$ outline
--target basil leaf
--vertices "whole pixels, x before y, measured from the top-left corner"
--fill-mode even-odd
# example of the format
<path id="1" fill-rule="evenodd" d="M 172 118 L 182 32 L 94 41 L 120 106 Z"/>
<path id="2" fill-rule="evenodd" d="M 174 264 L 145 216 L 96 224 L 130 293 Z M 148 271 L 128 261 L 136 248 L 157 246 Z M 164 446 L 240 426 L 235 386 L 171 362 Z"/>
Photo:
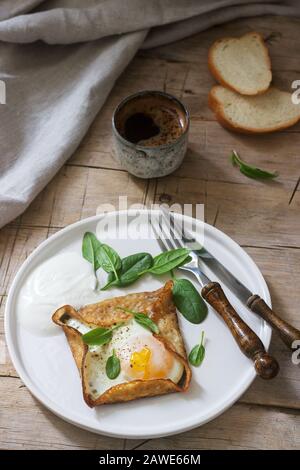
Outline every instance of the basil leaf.
<path id="1" fill-rule="evenodd" d="M 203 362 L 205 355 L 205 348 L 203 344 L 204 335 L 204 331 L 202 331 L 201 341 L 199 345 L 194 346 L 190 353 L 188 357 L 191 364 L 196 367 L 201 366 L 199 365 Z"/>
<path id="2" fill-rule="evenodd" d="M 107 284 L 101 289 L 104 290 L 114 285 L 119 287 L 123 287 L 133 283 L 139 278 L 141 274 L 151 267 L 153 263 L 153 258 L 149 253 L 145 253 L 141 252 L 126 257 L 122 259 L 121 263 L 121 267 L 118 273 L 118 281 L 115 277 L 114 272 L 110 272 L 107 279 Z"/>
<path id="3" fill-rule="evenodd" d="M 104 244 L 102 244 L 97 252 L 97 259 L 104 271 L 109 272 L 113 271 L 116 277 L 117 278 L 118 278 L 117 271 L 120 269 L 121 265 L 121 259 L 118 254 L 113 248 L 108 245 Z"/>
<path id="4" fill-rule="evenodd" d="M 106 366 L 106 374 L 108 378 L 112 380 L 116 378 L 117 378 L 120 373 L 121 369 L 120 361 L 115 352 L 115 350 L 113 350 L 113 354 L 107 359 Z"/>
<path id="5" fill-rule="evenodd" d="M 175 279 L 172 292 L 174 302 L 177 308 L 187 320 L 194 324 L 198 324 L 204 320 L 207 314 L 207 306 L 206 304 L 194 286 L 189 280 L 185 279 Z"/>
<path id="6" fill-rule="evenodd" d="M 146 314 L 142 312 L 136 312 L 126 308 L 120 307 L 116 307 L 119 309 L 132 314 L 135 321 L 142 326 L 156 334 L 159 334 L 159 329 L 156 323 Z"/>
<path id="7" fill-rule="evenodd" d="M 154 274 L 163 274 L 168 272 L 180 265 L 182 265 L 185 260 L 189 257 L 189 250 L 186 248 L 178 248 L 180 249 L 169 250 L 171 251 L 164 252 L 155 257 L 154 260 L 153 266 L 146 271 Z"/>
<path id="8" fill-rule="evenodd" d="M 81 337 L 84 343 L 90 346 L 91 346 L 98 345 L 96 346 L 104 345 L 110 342 L 112 338 L 113 334 L 113 330 L 114 330 L 122 326 L 123 326 L 124 323 L 120 323 L 110 328 L 108 328 L 98 327 L 86 333 Z"/>
<path id="9" fill-rule="evenodd" d="M 236 151 L 233 151 L 231 157 L 231 161 L 234 166 L 238 166 L 240 170 L 240 172 L 244 174 L 246 176 L 253 179 L 272 179 L 277 177 L 279 173 L 275 172 L 269 172 L 256 167 L 251 166 L 246 163 L 241 159 Z"/>
<path id="10" fill-rule="evenodd" d="M 95 273 L 96 272 L 98 268 L 99 269 L 101 265 L 98 259 L 97 258 L 97 253 L 101 245 L 100 241 L 97 238 L 92 232 L 86 232 L 83 237 L 82 246 L 82 256 L 88 261 L 92 264 Z"/>
<path id="11" fill-rule="evenodd" d="M 104 345 L 110 342 L 112 338 L 113 332 L 112 334 L 112 329 L 99 327 L 94 329 L 83 335 L 82 334 L 82 339 L 84 343 L 91 346 L 94 345 Z"/>

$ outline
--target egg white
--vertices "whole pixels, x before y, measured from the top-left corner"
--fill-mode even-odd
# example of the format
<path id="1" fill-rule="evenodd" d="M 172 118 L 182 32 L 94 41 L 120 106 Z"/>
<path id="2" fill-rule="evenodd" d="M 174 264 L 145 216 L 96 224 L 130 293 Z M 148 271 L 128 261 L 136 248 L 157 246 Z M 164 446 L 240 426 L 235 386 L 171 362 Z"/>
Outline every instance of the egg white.
<path id="1" fill-rule="evenodd" d="M 121 362 L 123 357 L 135 351 L 129 349 L 131 344 L 137 339 L 142 337 L 147 347 L 147 336 L 151 342 L 153 336 L 151 332 L 141 326 L 132 319 L 123 326 L 114 330 L 112 339 L 109 344 L 98 346 L 89 346 L 89 352 L 90 354 L 88 370 L 88 379 L 90 392 L 94 399 L 101 395 L 110 388 L 116 385 L 129 382 L 133 380 L 122 368 L 117 378 L 110 380 L 106 374 L 106 363 L 108 358 L 112 355 L 114 349 Z M 175 357 L 172 368 L 164 379 L 171 379 L 174 383 L 178 383 L 182 376 L 183 372 L 183 365 Z M 83 334 L 91 330 L 91 328 L 77 320 L 70 318 L 66 323 Z"/>

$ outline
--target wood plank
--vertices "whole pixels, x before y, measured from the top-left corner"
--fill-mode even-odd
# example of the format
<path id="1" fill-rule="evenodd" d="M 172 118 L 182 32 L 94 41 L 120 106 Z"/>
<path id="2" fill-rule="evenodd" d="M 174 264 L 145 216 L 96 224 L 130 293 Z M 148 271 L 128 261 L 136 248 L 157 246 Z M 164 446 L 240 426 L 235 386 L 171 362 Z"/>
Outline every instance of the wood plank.
<path id="1" fill-rule="evenodd" d="M 300 243 L 299 237 L 300 229 L 300 194 L 298 190 L 289 205 L 292 192 L 275 183 L 271 184 L 261 183 L 254 188 L 252 182 L 243 184 L 226 182 L 203 181 L 193 178 L 181 178 L 172 175 L 163 179 L 158 179 L 155 203 L 166 201 L 170 204 L 177 203 L 183 204 L 187 203 L 200 204 L 205 204 L 205 220 L 226 233 L 240 244 L 245 245 L 266 246 L 271 247 L 282 246 L 299 247 Z"/>
<path id="2" fill-rule="evenodd" d="M 195 204 L 205 204 L 205 220 L 209 223 L 213 223 L 214 218 L 216 209 L 216 207 L 212 205 L 212 212 L 207 204 L 207 181 L 203 180 L 198 180 L 187 178 L 181 178 L 171 175 L 167 177 L 159 179 L 157 181 L 153 202 L 157 204 L 161 204 L 165 203 L 169 205 L 170 210 L 176 210 L 177 205 L 184 207 L 185 204 L 193 206 L 193 209 L 196 209 Z M 193 210 L 193 216 L 196 216 L 196 212 Z"/>
<path id="3" fill-rule="evenodd" d="M 0 295 L 3 295 L 5 292 L 5 284 L 10 263 L 11 256 L 13 251 L 17 232 L 17 227 L 6 226 L 0 230 Z"/>
<path id="4" fill-rule="evenodd" d="M 4 330 L 4 313 L 6 300 L 6 296 L 1 296 L 0 299 L 0 377 L 17 377 L 18 375 L 14 368 L 9 355 L 5 339 Z"/>
<path id="5" fill-rule="evenodd" d="M 8 240 L 8 244 L 13 244 L 13 250 L 11 251 L 9 261 L 6 266 L 1 281 L 0 290 L 0 295 L 6 295 L 13 280 L 19 268 L 31 252 L 43 241 L 47 238 L 48 232 L 48 228 L 33 227 L 29 227 L 15 230 L 15 227 L 7 227 L 1 230 L 0 234 L 4 229 L 7 234 Z"/>
<path id="6" fill-rule="evenodd" d="M 102 204 L 108 203 L 112 204 L 118 208 L 118 199 L 119 195 L 127 195 L 129 203 L 138 203 L 142 202 L 147 184 L 145 180 L 141 180 L 134 177 L 125 172 L 88 168 L 65 166 L 61 170 L 45 189 L 38 196 L 22 216 L 21 225 L 27 226 L 63 227 L 79 220 L 96 214 L 98 207 Z"/>
<path id="7" fill-rule="evenodd" d="M 64 450 L 79 449 L 95 449 L 99 450 L 112 449 L 123 449 L 123 439 L 116 439 L 98 435 L 78 428 L 72 425 L 67 423 L 50 412 L 33 397 L 22 383 L 20 379 L 11 377 L 12 378 L 0 378 L 0 395 L 6 399 L 2 400 L 1 409 L 0 444 L 0 448 L 21 450 L 30 449 L 49 449 L 53 450 L 58 449 Z"/>
<path id="8" fill-rule="evenodd" d="M 300 195 L 298 191 L 290 204 L 291 193 L 276 183 L 266 184 L 262 183 L 254 188 L 252 184 L 238 184 L 215 182 L 207 182 L 207 203 L 210 211 L 214 211 L 213 206 L 218 213 L 218 216 L 215 222 L 215 226 L 229 235 L 240 244 L 272 247 L 281 246 L 299 247 L 300 219 L 299 215 L 300 207 Z"/>
<path id="9" fill-rule="evenodd" d="M 241 158 L 250 164 L 271 171 L 278 170 L 279 176 L 271 188 L 284 187 L 291 194 L 300 176 L 300 158 L 298 149 L 300 145 L 300 134 L 294 133 L 292 140 L 289 132 L 283 132 L 258 136 L 237 134 L 221 128 L 217 122 L 191 121 L 188 150 L 182 165 L 175 174 L 179 176 L 214 181 L 232 182 L 251 185 L 259 188 L 265 183 L 247 178 L 236 168 L 232 166 L 229 157 L 234 149 L 240 154 Z"/>
<path id="10" fill-rule="evenodd" d="M 254 382 L 241 398 L 239 401 L 240 403 L 253 404 L 290 409 L 300 410 L 300 388 L 299 365 L 293 364 L 292 359 L 292 352 L 288 350 L 275 333 L 274 332 L 270 348 L 270 353 L 279 361 L 280 369 L 278 376 L 270 381 L 266 381 L 257 377 Z"/>
<path id="11" fill-rule="evenodd" d="M 269 249 L 253 247 L 244 247 L 247 253 L 251 256 L 262 272 L 269 288 L 274 309 L 286 320 L 293 323 L 297 328 L 300 328 L 300 315 L 298 306 L 300 303 L 300 290 L 294 287 L 300 284 L 300 249 L 288 248 L 283 248 Z"/>
<path id="12" fill-rule="evenodd" d="M 199 450 L 206 449 L 243 450 L 241 449 L 258 450 L 265 449 L 292 450 L 299 449 L 300 443 L 300 413 L 292 410 L 288 412 L 277 409 L 271 409 L 253 405 L 251 406 L 241 404 L 237 404 L 219 417 L 209 423 L 188 432 L 164 438 L 150 440 L 145 442 L 138 440 L 126 440 L 126 449 L 131 449 L 139 446 L 139 450 L 161 450 L 178 449 L 182 450 L 195 449 Z"/>
<path id="13" fill-rule="evenodd" d="M 300 290 L 295 288 L 300 282 L 300 250 L 290 249 L 264 249 L 260 248 L 246 247 L 246 250 L 258 265 L 262 272 L 267 282 L 271 295 L 273 308 L 281 316 L 296 327 L 300 329 L 300 318 L 298 305 L 300 304 Z M 300 387 L 299 366 L 292 363 L 292 353 L 281 341 L 274 331 L 272 339 L 270 351 L 278 359 L 280 366 L 280 371 L 277 377 L 271 381 L 265 381 L 258 378 L 244 395 L 241 400 L 245 402 L 300 409 Z"/>

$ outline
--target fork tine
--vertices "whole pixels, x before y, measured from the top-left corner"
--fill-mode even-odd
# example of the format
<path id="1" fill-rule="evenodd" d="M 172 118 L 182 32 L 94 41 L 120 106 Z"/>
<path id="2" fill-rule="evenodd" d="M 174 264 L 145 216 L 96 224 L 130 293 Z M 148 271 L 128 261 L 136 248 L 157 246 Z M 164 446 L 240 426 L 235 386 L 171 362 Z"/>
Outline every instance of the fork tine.
<path id="1" fill-rule="evenodd" d="M 174 249 L 176 248 L 176 244 L 175 244 L 173 239 L 171 239 L 169 235 L 165 230 L 162 225 L 161 221 L 159 219 L 158 222 L 162 235 L 163 233 L 164 238 L 162 239 L 166 244 L 169 248 L 167 249 Z"/>
<path id="2" fill-rule="evenodd" d="M 181 238 L 184 244 L 185 243 L 192 243 L 196 241 L 195 236 L 191 233 L 183 230 L 183 226 L 181 229 Z M 173 225 L 176 230 L 177 234 L 179 229 L 178 226 L 176 219 L 175 221 L 174 213 L 167 211 L 167 209 L 163 207 L 161 208 L 165 213 L 169 212 L 168 213 L 170 217 L 170 221 L 172 221 Z"/>
<path id="3" fill-rule="evenodd" d="M 164 251 L 168 251 L 169 248 L 168 247 L 167 243 L 165 243 L 166 241 L 161 238 L 159 233 L 158 232 L 151 219 L 151 216 L 149 220 L 149 221 L 155 236 L 157 241 L 159 245 L 161 250 Z"/>
<path id="4" fill-rule="evenodd" d="M 173 215 L 164 208 L 160 208 L 163 216 L 163 218 L 166 223 L 167 218 L 167 214 L 169 215 L 170 213 L 171 217 L 169 217 L 170 222 L 170 226 L 169 228 L 173 243 L 175 244 L 177 248 L 185 248 L 182 238 L 178 229 L 175 225 L 175 223 Z"/>

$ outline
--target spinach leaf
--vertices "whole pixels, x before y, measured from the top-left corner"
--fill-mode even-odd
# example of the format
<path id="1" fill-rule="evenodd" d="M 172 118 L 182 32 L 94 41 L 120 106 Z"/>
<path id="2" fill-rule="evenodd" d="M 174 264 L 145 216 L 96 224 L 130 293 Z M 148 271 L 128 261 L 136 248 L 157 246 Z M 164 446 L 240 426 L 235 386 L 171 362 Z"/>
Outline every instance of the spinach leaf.
<path id="1" fill-rule="evenodd" d="M 113 271 L 116 278 L 118 279 L 118 276 L 117 271 L 120 269 L 121 265 L 121 259 L 118 254 L 113 248 L 106 244 L 102 244 L 97 252 L 97 259 L 104 271 L 109 272 Z"/>
<path id="2" fill-rule="evenodd" d="M 170 250 L 162 253 L 156 256 L 153 261 L 153 266 L 146 271 L 154 274 L 158 275 L 166 273 L 170 271 L 180 265 L 182 265 L 189 256 L 189 250 L 186 248 L 180 248 L 178 249 Z"/>
<path id="3" fill-rule="evenodd" d="M 144 313 L 136 312 L 134 316 L 134 320 L 139 324 L 145 328 L 151 331 L 156 334 L 159 334 L 159 329 L 156 323 L 145 314 Z"/>
<path id="4" fill-rule="evenodd" d="M 115 352 L 115 350 L 113 350 L 113 354 L 107 359 L 106 366 L 106 374 L 110 380 L 112 380 L 119 376 L 121 370 L 121 366 L 120 361 Z"/>
<path id="5" fill-rule="evenodd" d="M 177 308 L 182 314 L 186 319 L 192 323 L 197 324 L 203 321 L 207 314 L 207 306 L 206 304 L 192 283 L 187 279 L 174 279 L 174 283 L 172 292 L 174 302 Z"/>
<path id="6" fill-rule="evenodd" d="M 203 362 L 205 355 L 205 348 L 203 343 L 204 337 L 204 331 L 202 331 L 201 340 L 199 345 L 194 346 L 190 353 L 188 357 L 191 364 L 196 367 L 201 366 L 199 365 Z"/>
<path id="7" fill-rule="evenodd" d="M 142 326 L 156 334 L 159 334 L 159 329 L 156 323 L 146 314 L 142 312 L 136 312 L 126 308 L 120 307 L 116 307 L 119 309 L 132 314 L 135 321 Z"/>
<path id="8" fill-rule="evenodd" d="M 141 252 L 143 253 L 137 253 L 126 257 L 122 259 L 120 274 L 120 281 L 122 278 L 122 283 L 132 282 L 131 279 L 134 279 L 142 273 L 150 268 L 153 264 L 153 260 L 152 256 L 148 253 Z"/>
<path id="9" fill-rule="evenodd" d="M 110 342 L 112 338 L 112 330 L 108 328 L 104 328 L 100 327 L 94 329 L 83 335 L 82 334 L 82 339 L 85 344 L 92 345 L 104 345 Z"/>
<path id="10" fill-rule="evenodd" d="M 237 152 L 233 150 L 232 152 L 231 159 L 233 166 L 238 166 L 240 170 L 240 172 L 244 174 L 246 176 L 253 179 L 272 179 L 277 177 L 279 173 L 275 172 L 269 172 L 249 165 L 243 161 L 242 160 L 239 156 Z"/>
<path id="11" fill-rule="evenodd" d="M 145 253 L 141 252 L 126 257 L 122 259 L 121 263 L 121 267 L 118 273 L 118 279 L 115 278 L 114 272 L 110 272 L 107 279 L 107 284 L 101 289 L 104 290 L 114 285 L 119 287 L 123 287 L 128 285 L 136 281 L 140 276 L 144 272 L 152 266 L 153 262 L 153 258 L 149 253 Z"/>
<path id="12" fill-rule="evenodd" d="M 113 334 L 113 330 L 122 326 L 123 326 L 124 323 L 120 323 L 115 326 L 111 328 L 108 328 L 98 327 L 86 333 L 81 337 L 84 343 L 90 346 L 91 346 L 98 345 L 96 346 L 104 345 L 110 342 L 112 338 Z"/>
<path id="13" fill-rule="evenodd" d="M 98 282 L 96 274 L 96 272 L 101 266 L 101 265 L 97 257 L 97 253 L 101 245 L 100 241 L 97 238 L 92 232 L 86 232 L 83 237 L 82 244 L 82 256 L 88 261 L 92 264 L 96 280 L 96 287 L 97 289 Z"/>

